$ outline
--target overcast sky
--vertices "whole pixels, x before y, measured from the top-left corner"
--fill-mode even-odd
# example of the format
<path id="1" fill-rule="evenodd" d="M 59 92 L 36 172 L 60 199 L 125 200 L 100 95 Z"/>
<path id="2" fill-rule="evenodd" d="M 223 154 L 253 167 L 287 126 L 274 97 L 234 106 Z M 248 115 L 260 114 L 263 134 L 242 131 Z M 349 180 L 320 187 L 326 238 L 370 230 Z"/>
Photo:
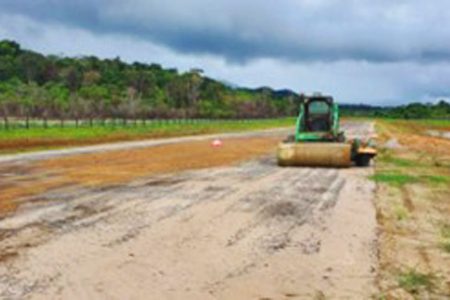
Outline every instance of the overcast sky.
<path id="1" fill-rule="evenodd" d="M 334 95 L 340 102 L 382 104 L 395 104 L 413 101 L 430 101 L 450 95 L 450 1 L 444 0 L 126 0 L 0 0 L 0 39 L 14 39 L 27 48 L 46 53 L 70 55 L 96 55 L 102 57 L 120 57 L 126 61 L 157 62 L 166 67 L 175 67 L 181 70 L 200 67 L 211 77 L 248 87 L 269 86 L 276 88 L 289 88 L 298 92 L 321 92 Z"/>

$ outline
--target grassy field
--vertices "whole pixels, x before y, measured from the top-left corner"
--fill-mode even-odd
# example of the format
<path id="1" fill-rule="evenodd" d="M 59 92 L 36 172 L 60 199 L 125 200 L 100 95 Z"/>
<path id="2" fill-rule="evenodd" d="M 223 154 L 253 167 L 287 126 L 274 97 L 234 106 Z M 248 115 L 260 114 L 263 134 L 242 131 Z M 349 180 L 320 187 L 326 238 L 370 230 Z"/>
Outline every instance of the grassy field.
<path id="1" fill-rule="evenodd" d="M 377 120 L 380 146 L 380 154 L 377 160 L 375 173 L 371 178 L 377 182 L 377 217 L 381 231 L 379 243 L 379 255 L 380 263 L 379 284 L 381 292 L 379 299 L 443 299 L 450 295 L 450 140 L 428 136 L 429 129 L 447 131 L 450 127 L 450 121 L 441 121 L 429 120 L 413 121 Z"/>
<path id="2" fill-rule="evenodd" d="M 388 119 L 384 119 L 386 120 L 382 120 L 386 123 L 395 124 L 398 126 L 403 127 L 407 126 L 410 130 L 413 129 L 420 128 L 424 130 L 431 129 L 435 128 L 441 130 L 450 130 L 450 120 L 441 119 L 441 120 L 432 119 L 416 120 L 406 120 Z"/>
<path id="3" fill-rule="evenodd" d="M 17 127 L 7 130 L 0 130 L 0 153 L 15 152 L 71 146 L 94 144 L 108 142 L 134 140 L 146 138 L 156 138 L 203 134 L 267 129 L 272 128 L 292 126 L 296 123 L 294 118 L 279 118 L 281 119 L 236 120 L 171 120 L 147 122 L 144 126 L 140 121 L 136 124 L 130 123 L 126 126 L 110 124 L 103 125 L 97 123 L 92 127 L 86 125 L 77 128 L 72 125 L 63 128 L 59 127 L 57 123 L 52 124 L 49 128 L 44 128 L 34 126 L 28 129 L 21 127 Z"/>

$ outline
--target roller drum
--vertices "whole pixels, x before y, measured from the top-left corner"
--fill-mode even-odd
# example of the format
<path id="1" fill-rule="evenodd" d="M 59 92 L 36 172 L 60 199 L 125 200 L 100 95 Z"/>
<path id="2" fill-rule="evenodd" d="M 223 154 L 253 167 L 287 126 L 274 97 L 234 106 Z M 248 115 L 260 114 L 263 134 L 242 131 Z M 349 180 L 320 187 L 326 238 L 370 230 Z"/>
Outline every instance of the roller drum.
<path id="1" fill-rule="evenodd" d="M 279 144 L 277 154 L 278 165 L 283 166 L 298 166 L 321 167 L 334 167 L 341 168 L 350 167 L 351 163 L 351 145 L 346 143 L 305 142 L 306 143 L 283 143 Z"/>

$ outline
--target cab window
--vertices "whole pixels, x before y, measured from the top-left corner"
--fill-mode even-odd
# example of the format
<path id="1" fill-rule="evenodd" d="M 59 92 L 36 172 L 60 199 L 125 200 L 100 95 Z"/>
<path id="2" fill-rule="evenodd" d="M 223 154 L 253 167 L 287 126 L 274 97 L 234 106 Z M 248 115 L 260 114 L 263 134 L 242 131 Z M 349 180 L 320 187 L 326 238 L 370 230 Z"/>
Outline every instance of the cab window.
<path id="1" fill-rule="evenodd" d="M 329 106 L 326 102 L 320 101 L 314 101 L 316 102 L 311 102 L 308 107 L 309 113 L 311 114 L 315 114 L 319 115 L 328 114 L 329 112 Z"/>

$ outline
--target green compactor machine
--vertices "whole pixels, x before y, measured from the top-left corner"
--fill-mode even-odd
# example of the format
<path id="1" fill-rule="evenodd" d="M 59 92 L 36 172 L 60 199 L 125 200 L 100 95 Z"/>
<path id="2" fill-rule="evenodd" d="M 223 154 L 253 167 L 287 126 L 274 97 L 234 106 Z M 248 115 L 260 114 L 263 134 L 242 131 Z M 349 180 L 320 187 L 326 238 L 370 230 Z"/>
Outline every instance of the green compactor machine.
<path id="1" fill-rule="evenodd" d="M 339 109 L 338 105 L 334 102 L 332 97 L 319 95 L 315 95 L 310 97 L 303 97 L 300 106 L 299 115 L 297 119 L 295 134 L 290 136 L 278 146 L 277 155 L 278 165 L 283 166 L 337 167 L 336 168 L 350 167 L 353 163 L 358 166 L 368 166 L 372 158 L 376 156 L 377 152 L 372 139 L 362 140 L 358 138 L 347 140 L 344 134 L 340 129 L 340 122 Z"/>

